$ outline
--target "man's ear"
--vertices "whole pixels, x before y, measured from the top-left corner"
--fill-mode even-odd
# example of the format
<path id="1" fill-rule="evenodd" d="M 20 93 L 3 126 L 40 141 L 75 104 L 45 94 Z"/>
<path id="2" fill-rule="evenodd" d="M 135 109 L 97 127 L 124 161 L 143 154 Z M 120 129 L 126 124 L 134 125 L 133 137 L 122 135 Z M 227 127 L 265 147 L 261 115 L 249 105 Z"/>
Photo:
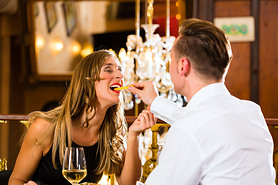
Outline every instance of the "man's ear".
<path id="1" fill-rule="evenodd" d="M 179 68 L 180 76 L 184 76 L 185 75 L 187 76 L 188 73 L 190 68 L 190 64 L 187 58 L 184 57 L 180 59 L 180 63 L 178 64 L 180 64 Z"/>

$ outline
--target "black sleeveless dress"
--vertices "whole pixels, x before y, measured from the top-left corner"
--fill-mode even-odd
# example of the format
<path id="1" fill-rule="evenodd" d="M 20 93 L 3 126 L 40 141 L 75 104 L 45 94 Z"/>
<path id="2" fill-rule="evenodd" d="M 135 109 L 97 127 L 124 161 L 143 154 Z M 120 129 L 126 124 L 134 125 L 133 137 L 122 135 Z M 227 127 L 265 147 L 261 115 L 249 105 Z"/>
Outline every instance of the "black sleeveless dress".
<path id="1" fill-rule="evenodd" d="M 56 161 L 57 169 L 54 168 L 52 161 L 52 146 L 51 148 L 46 155 L 42 157 L 38 166 L 32 178 L 33 181 L 40 185 L 72 185 L 63 177 L 62 172 L 62 167 L 59 161 L 59 153 L 57 150 Z M 99 183 L 97 182 L 101 180 L 102 174 L 97 175 L 94 171 L 97 167 L 99 163 L 100 154 L 96 152 L 98 147 L 98 142 L 92 146 L 86 147 L 80 146 L 72 142 L 72 146 L 77 147 L 83 147 L 84 149 L 86 161 L 87 169 L 87 175 L 80 183 L 84 182 L 88 182 Z"/>

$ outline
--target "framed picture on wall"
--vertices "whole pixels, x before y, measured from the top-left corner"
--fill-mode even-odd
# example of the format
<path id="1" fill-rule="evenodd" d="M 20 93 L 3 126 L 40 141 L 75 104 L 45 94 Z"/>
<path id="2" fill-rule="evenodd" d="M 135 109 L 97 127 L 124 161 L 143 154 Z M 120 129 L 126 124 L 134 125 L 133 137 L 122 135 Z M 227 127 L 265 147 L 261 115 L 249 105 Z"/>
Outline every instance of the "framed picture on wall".
<path id="1" fill-rule="evenodd" d="M 77 23 L 76 18 L 77 20 L 76 15 L 76 8 L 74 3 L 63 3 L 62 5 L 65 19 L 65 23 L 67 36 L 70 36 L 71 35 L 73 31 L 76 26 Z"/>
<path id="2" fill-rule="evenodd" d="M 231 42 L 251 42 L 255 41 L 255 24 L 254 17 L 252 16 L 245 16 L 243 17 L 218 17 L 214 18 L 214 21 L 215 25 L 222 29 L 226 34 Z"/>
<path id="3" fill-rule="evenodd" d="M 34 3 L 33 5 L 34 7 L 33 6 L 34 13 L 34 17 L 37 17 L 39 14 L 39 10 L 38 5 Z"/>
<path id="4" fill-rule="evenodd" d="M 44 4 L 45 10 L 45 12 L 47 24 L 48 32 L 50 33 L 55 26 L 58 20 L 57 15 L 56 9 L 55 7 L 55 3 L 53 2 L 47 2 Z"/>

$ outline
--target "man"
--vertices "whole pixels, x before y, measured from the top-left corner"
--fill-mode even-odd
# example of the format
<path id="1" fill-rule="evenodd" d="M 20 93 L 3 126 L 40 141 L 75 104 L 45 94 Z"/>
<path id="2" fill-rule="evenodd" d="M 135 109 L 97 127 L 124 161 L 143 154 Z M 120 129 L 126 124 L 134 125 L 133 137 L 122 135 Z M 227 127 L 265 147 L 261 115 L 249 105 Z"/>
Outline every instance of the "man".
<path id="1" fill-rule="evenodd" d="M 251 101 L 241 100 L 231 95 L 223 83 L 232 58 L 231 46 L 226 38 L 224 32 L 209 22 L 196 19 L 188 19 L 180 26 L 179 35 L 174 44 L 171 54 L 170 72 L 175 92 L 186 97 L 188 101 L 187 107 L 179 107 L 174 103 L 161 97 L 159 97 L 152 82 L 145 82 L 135 83 L 129 90 L 140 97 L 146 104 L 151 105 L 151 111 L 157 117 L 171 124 L 167 139 L 159 159 L 159 164 L 151 173 L 147 180 L 145 185 L 264 185 L 275 185 L 275 171 L 273 167 L 273 141 L 259 106 Z"/>

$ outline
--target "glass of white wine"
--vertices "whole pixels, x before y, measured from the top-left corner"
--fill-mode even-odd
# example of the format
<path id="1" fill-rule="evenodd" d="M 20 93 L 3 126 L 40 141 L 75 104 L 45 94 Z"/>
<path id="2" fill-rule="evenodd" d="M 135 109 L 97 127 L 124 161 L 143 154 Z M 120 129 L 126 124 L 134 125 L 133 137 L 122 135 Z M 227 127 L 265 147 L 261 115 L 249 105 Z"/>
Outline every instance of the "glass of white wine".
<path id="1" fill-rule="evenodd" d="M 64 158 L 63 163 L 62 173 L 65 178 L 72 184 L 75 185 L 79 183 L 82 179 L 84 179 L 87 174 L 86 162 L 84 150 L 82 147 L 67 147 L 66 149 Z"/>

